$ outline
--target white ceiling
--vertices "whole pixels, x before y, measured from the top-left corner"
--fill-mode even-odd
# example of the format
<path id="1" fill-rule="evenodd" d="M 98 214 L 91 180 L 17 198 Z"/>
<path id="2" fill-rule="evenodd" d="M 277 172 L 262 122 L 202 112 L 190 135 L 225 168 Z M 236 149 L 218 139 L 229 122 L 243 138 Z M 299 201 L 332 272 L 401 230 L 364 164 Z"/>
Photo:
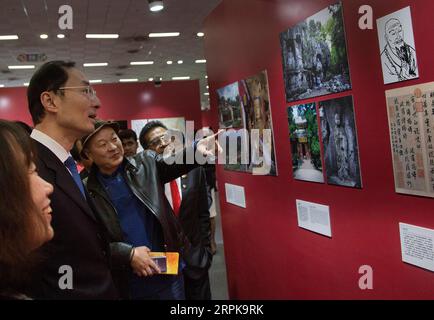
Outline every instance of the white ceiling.
<path id="1" fill-rule="evenodd" d="M 23 86 L 23 82 L 28 82 L 34 70 L 8 70 L 8 65 L 31 64 L 39 65 L 43 63 L 23 63 L 16 60 L 19 54 L 46 54 L 47 60 L 74 60 L 81 68 L 83 63 L 108 62 L 108 67 L 91 67 L 83 68 L 89 79 L 101 79 L 105 83 L 116 83 L 121 78 L 137 78 L 141 81 L 146 81 L 151 77 L 160 76 L 166 81 L 175 76 L 189 76 L 200 81 L 201 96 L 202 104 L 207 104 L 208 97 L 203 94 L 207 91 L 206 64 L 195 64 L 196 59 L 204 59 L 203 38 L 196 37 L 197 32 L 201 31 L 204 19 L 222 0 L 164 0 L 165 9 L 158 13 L 153 13 L 148 10 L 148 0 L 0 0 L 0 35 L 18 34 L 20 40 L 0 41 L 0 84 L 6 86 Z M 73 30 L 60 30 L 58 22 L 60 16 L 58 12 L 60 5 L 70 5 L 73 10 Z M 118 33 L 120 38 L 103 40 L 85 38 L 85 33 Z M 172 38 L 148 38 L 149 32 L 180 32 L 181 36 Z M 154 60 L 154 65 L 130 66 L 130 61 Z M 59 39 L 55 36 L 59 33 L 65 34 L 67 38 Z M 49 38 L 44 40 L 39 37 L 43 33 L 48 34 Z M 172 65 L 167 65 L 166 60 L 174 60 Z M 183 60 L 183 64 L 177 64 L 177 60 Z"/>

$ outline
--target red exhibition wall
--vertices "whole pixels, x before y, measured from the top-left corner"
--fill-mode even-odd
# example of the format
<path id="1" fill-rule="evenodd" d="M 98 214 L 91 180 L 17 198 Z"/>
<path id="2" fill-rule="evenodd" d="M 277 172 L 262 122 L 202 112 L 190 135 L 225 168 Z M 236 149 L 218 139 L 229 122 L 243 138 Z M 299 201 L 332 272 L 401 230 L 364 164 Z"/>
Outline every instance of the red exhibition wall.
<path id="1" fill-rule="evenodd" d="M 187 120 L 194 121 L 196 128 L 200 128 L 202 121 L 201 116 L 200 95 L 199 84 L 198 80 L 189 80 L 187 81 L 172 81 L 162 82 L 161 87 L 155 87 L 153 82 L 104 84 L 94 85 L 98 96 L 101 101 L 101 107 L 98 112 L 98 117 L 103 119 L 122 120 L 126 120 L 130 121 L 134 119 L 153 118 L 183 117 Z M 18 88 L 0 88 L 0 119 L 21 120 L 29 124 L 33 124 L 27 107 L 26 92 L 27 88 L 22 87 Z"/>
<path id="2" fill-rule="evenodd" d="M 268 76 L 278 171 L 278 177 L 252 175 L 227 171 L 220 166 L 217 171 L 221 200 L 222 220 L 230 299 L 426 299 L 434 297 L 434 273 L 402 262 L 398 222 L 434 229 L 434 199 L 395 193 L 385 96 L 385 90 L 433 81 L 434 65 L 432 60 L 433 42 L 427 40 L 433 32 L 432 13 L 434 9 L 434 0 L 343 0 L 344 14 L 350 71 L 353 89 L 348 92 L 304 100 L 289 104 L 285 98 L 279 33 L 338 1 L 324 0 L 224 0 L 205 21 L 205 49 L 210 89 L 211 115 L 206 117 L 209 125 L 218 127 L 217 100 L 216 90 L 233 82 L 246 78 L 266 69 Z M 286 108 L 290 105 L 324 100 L 353 94 L 363 188 L 357 189 L 293 180 L 292 167 Z M 420 75 L 418 79 L 390 85 L 383 85 L 379 47 L 375 19 L 398 10 L 411 5 L 414 34 Z M 298 227 L 296 208 L 296 199 L 329 205 L 332 233 L 332 238 L 325 237 Z M 226 203 L 224 183 L 245 186 L 247 210 Z M 362 30 L 358 28 L 359 8 L 362 4 L 373 7 L 374 30 Z M 367 264 L 373 268 L 373 290 L 360 290 L 358 283 L 360 278 L 359 267 Z"/>

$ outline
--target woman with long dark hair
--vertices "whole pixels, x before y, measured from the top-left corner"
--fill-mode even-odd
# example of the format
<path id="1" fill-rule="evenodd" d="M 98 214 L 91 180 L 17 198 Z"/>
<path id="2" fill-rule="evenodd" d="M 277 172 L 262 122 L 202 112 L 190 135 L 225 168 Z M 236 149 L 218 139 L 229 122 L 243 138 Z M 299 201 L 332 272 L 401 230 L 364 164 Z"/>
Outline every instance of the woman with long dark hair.
<path id="1" fill-rule="evenodd" d="M 0 299 L 18 299 L 27 298 L 21 294 L 25 291 L 26 279 L 30 272 L 33 262 L 32 252 L 53 237 L 53 230 L 51 226 L 51 211 L 49 195 L 53 192 L 53 186 L 39 177 L 33 159 L 34 153 L 29 135 L 17 124 L 0 119 Z"/>

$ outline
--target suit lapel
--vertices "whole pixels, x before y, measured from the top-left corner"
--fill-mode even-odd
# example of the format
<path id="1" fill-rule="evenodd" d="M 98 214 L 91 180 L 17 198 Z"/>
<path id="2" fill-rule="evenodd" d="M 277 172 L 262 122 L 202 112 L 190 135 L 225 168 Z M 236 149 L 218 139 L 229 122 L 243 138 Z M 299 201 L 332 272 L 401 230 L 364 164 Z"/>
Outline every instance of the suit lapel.
<path id="1" fill-rule="evenodd" d="M 89 216 L 95 221 L 95 217 L 93 213 L 88 204 L 82 195 L 79 189 L 68 170 L 62 162 L 57 158 L 55 154 L 46 147 L 37 141 L 36 143 L 38 151 L 38 158 L 50 169 L 55 173 L 55 186 L 62 190 L 66 195 L 70 198 Z"/>
<path id="2" fill-rule="evenodd" d="M 182 176 L 181 177 L 180 185 L 182 192 L 181 207 L 181 209 L 184 204 L 185 201 L 183 200 L 186 198 L 189 185 L 189 179 L 187 174 L 186 174 Z"/>

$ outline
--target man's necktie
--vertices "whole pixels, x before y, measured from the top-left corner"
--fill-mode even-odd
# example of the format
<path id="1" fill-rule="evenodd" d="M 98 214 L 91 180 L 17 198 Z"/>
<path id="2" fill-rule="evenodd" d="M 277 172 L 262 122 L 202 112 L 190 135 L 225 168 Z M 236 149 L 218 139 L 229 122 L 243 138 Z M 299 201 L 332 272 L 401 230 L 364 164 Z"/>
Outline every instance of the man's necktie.
<path id="1" fill-rule="evenodd" d="M 64 163 L 65 165 L 69 170 L 70 171 L 75 182 L 78 187 L 84 198 L 86 198 L 84 190 L 84 187 L 79 175 L 76 164 L 71 155 Z"/>
<path id="2" fill-rule="evenodd" d="M 175 214 L 175 216 L 178 216 L 181 203 L 181 198 L 176 180 L 171 180 L 170 183 L 171 194 L 172 198 L 173 210 Z"/>

